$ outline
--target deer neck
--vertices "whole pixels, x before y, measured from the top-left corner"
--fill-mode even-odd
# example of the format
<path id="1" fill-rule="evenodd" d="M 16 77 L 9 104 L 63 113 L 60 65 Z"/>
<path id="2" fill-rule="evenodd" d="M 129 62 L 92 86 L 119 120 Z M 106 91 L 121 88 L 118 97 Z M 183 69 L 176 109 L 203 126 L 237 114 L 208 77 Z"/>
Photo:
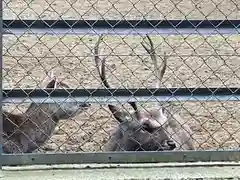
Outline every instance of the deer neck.
<path id="1" fill-rule="evenodd" d="M 32 103 L 27 110 L 26 113 L 25 113 L 28 118 L 30 117 L 31 121 L 37 124 L 42 123 L 53 124 L 51 123 L 57 124 L 60 119 L 57 117 L 55 111 L 54 113 L 54 109 L 53 105 L 47 103 L 39 104 L 34 104 Z"/>

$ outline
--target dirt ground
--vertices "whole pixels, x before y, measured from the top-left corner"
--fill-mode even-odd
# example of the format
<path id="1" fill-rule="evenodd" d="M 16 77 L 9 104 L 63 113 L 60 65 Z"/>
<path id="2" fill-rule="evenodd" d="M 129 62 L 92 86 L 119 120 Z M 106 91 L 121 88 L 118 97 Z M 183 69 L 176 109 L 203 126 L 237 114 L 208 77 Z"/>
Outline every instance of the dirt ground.
<path id="1" fill-rule="evenodd" d="M 73 36 L 67 35 L 63 37 L 54 36 L 26 35 L 19 37 L 5 35 L 3 39 L 4 66 L 3 75 L 3 88 L 35 88 L 44 77 L 46 71 L 53 69 L 60 78 L 72 88 L 99 88 L 100 84 L 95 68 L 91 51 L 97 40 L 97 36 Z M 157 1 L 129 1 L 125 0 L 113 1 L 67 1 L 73 4 L 69 5 L 63 1 L 26 1 L 26 5 L 23 1 L 11 0 L 4 4 L 3 18 L 8 19 L 17 18 L 16 14 L 25 19 L 32 19 L 38 16 L 44 19 L 59 18 L 57 14 L 65 14 L 60 17 L 68 20 L 80 18 L 79 13 L 83 19 L 98 19 L 102 17 L 110 19 L 119 19 L 123 16 L 129 19 L 137 19 L 143 16 L 152 19 L 159 19 L 165 17 L 169 19 L 204 19 L 206 15 L 208 19 L 220 18 L 236 19 L 240 17 L 239 10 L 239 2 L 225 0 L 221 1 L 166 1 L 157 3 Z M 167 52 L 168 66 L 162 84 L 167 87 L 239 87 L 240 67 L 239 59 L 240 37 L 236 35 L 223 36 L 219 35 L 204 37 L 199 35 L 179 36 L 174 35 L 166 37 L 152 36 L 160 62 L 163 52 Z M 239 123 L 239 112 L 240 102 L 222 102 L 178 102 L 181 116 L 185 119 L 194 132 L 193 136 L 197 149 L 228 148 L 238 148 L 240 140 Z M 142 37 L 136 36 L 121 37 L 117 36 L 106 36 L 100 48 L 100 54 L 108 56 L 106 60 L 108 80 L 113 88 L 119 88 L 154 87 L 153 66 L 151 60 L 141 46 Z M 54 135 L 40 151 L 49 152 L 57 152 L 102 151 L 102 147 L 109 137 L 109 134 L 117 123 L 110 116 L 109 111 L 105 105 L 94 104 L 88 111 L 68 121 L 61 121 L 55 131 Z M 16 106 L 12 105 L 6 110 L 18 112 Z M 21 109 L 27 105 L 16 105 Z M 214 7 L 213 2 L 219 3 Z M 109 8 L 117 8 L 109 11 Z M 114 7 L 110 4 L 115 2 Z M 152 106 L 151 102 L 146 105 Z M 76 10 L 71 9 L 72 5 Z"/>
<path id="2" fill-rule="evenodd" d="M 235 0 L 220 0 L 222 1 L 214 0 L 165 0 L 163 1 L 155 0 L 105 0 L 46 0 L 42 1 L 22 0 L 3 0 L 3 19 L 10 19 L 16 18 L 27 19 L 34 19 L 38 18 L 45 19 L 56 19 L 60 18 L 67 19 L 118 19 L 124 18 L 127 19 L 141 19 L 144 17 L 147 19 L 160 19 L 164 18 L 171 19 L 225 19 L 225 18 L 232 19 L 239 19 L 240 15 L 239 8 L 239 1 Z"/>

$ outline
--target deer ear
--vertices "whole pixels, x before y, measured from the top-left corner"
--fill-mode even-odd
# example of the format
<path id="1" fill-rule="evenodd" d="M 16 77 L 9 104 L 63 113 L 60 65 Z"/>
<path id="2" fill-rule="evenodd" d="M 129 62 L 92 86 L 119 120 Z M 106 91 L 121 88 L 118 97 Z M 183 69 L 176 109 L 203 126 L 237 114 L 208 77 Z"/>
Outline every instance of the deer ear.
<path id="1" fill-rule="evenodd" d="M 54 79 L 53 79 L 47 84 L 46 88 L 54 88 L 55 89 L 57 85 L 57 81 L 55 77 Z"/>
<path id="2" fill-rule="evenodd" d="M 40 84 L 40 88 L 56 88 L 58 82 L 57 82 L 58 80 L 54 74 L 54 73 L 55 72 L 51 71 L 47 73 L 47 75 Z"/>
<path id="3" fill-rule="evenodd" d="M 167 111 L 166 107 L 163 106 L 162 109 L 162 113 L 165 114 L 167 113 Z"/>
<path id="4" fill-rule="evenodd" d="M 159 109 L 160 116 L 164 116 L 164 115 L 166 111 L 167 110 L 163 107 L 161 107 L 160 111 Z"/>

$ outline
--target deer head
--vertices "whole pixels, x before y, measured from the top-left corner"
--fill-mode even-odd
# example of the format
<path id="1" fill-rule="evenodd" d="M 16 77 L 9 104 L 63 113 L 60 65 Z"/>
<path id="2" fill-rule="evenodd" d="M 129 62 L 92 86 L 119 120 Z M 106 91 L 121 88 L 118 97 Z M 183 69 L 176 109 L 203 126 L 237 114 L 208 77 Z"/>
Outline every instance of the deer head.
<path id="1" fill-rule="evenodd" d="M 60 119 L 67 119 L 75 116 L 79 114 L 83 111 L 87 109 L 92 105 L 87 103 L 69 102 L 55 102 L 53 103 L 42 103 L 38 104 L 36 103 L 32 103 L 26 112 L 32 112 L 37 108 L 41 108 L 49 112 L 51 112 L 52 117 L 54 117 L 53 119 L 59 120 Z M 48 74 L 40 85 L 41 88 L 52 89 L 52 90 L 60 87 L 67 88 L 69 88 L 69 86 L 61 81 L 61 80 L 54 75 L 53 71 L 51 71 L 49 76 L 49 74 Z"/>

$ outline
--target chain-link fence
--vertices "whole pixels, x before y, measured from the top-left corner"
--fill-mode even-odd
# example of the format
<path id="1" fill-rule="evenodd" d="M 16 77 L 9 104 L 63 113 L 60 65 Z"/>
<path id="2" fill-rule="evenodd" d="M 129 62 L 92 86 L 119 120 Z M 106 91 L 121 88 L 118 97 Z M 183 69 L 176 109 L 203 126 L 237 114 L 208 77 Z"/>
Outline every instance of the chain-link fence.
<path id="1" fill-rule="evenodd" d="M 122 0 L 116 1 L 108 0 L 98 1 L 60 0 L 30 1 L 4 0 L 3 5 L 3 14 L 4 24 L 2 45 L 3 49 L 2 87 L 4 91 L 3 118 L 3 153 L 47 153 L 129 151 L 164 151 L 237 149 L 240 143 L 239 124 L 239 109 L 240 105 L 238 99 L 240 77 L 238 21 L 226 23 L 227 29 L 216 29 L 226 22 L 220 21 L 213 25 L 211 20 L 222 19 L 239 19 L 239 2 L 230 0 L 216 1 L 193 1 L 189 0 L 175 1 L 145 1 Z M 107 28 L 100 24 L 98 30 L 93 28 L 99 22 L 104 22 Z M 128 89 L 141 91 L 135 96 Z M 212 28 L 204 27 L 197 29 L 205 22 Z M 55 94 L 56 97 L 51 100 L 46 96 Z M 161 29 L 161 23 L 167 25 Z M 189 20 L 196 20 L 194 25 Z M 26 98 L 32 94 L 36 97 Z M 167 89 L 155 90 L 159 87 Z M 134 26 L 128 22 L 135 22 Z M 184 23 L 186 27 L 180 28 Z M 111 91 L 105 90 L 110 87 Z M 33 89 L 43 89 L 39 91 Z"/>

